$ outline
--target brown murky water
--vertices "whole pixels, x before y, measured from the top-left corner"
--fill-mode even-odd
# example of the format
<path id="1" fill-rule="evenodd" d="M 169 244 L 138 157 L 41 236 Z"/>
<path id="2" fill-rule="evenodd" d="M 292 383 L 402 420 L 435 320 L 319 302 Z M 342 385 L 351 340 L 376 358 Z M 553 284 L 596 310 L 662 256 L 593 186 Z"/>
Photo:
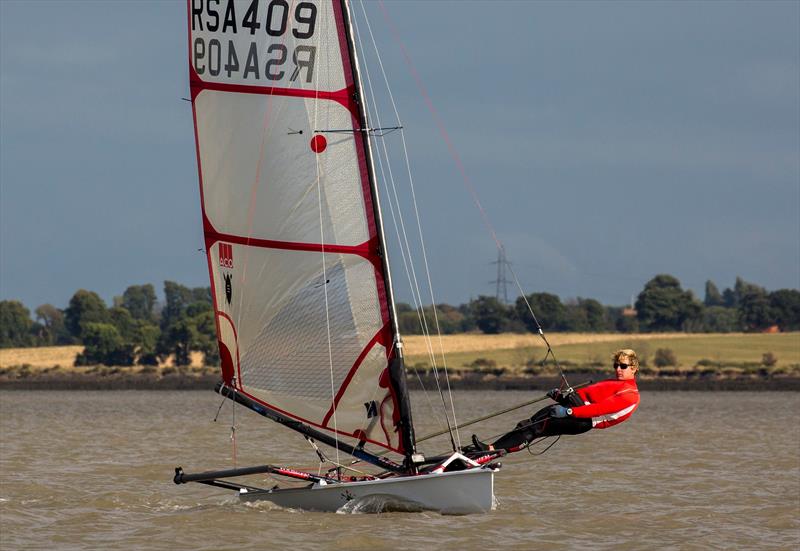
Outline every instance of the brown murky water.
<path id="1" fill-rule="evenodd" d="M 230 405 L 225 406 L 219 423 L 211 422 L 221 400 L 212 392 L 0 392 L 0 549 L 383 549 L 482 549 L 500 547 L 515 549 L 731 549 L 798 549 L 800 538 L 800 393 L 646 393 L 635 417 L 619 427 L 561 439 L 552 450 L 537 458 L 523 453 L 508 459 L 496 479 L 497 510 L 489 514 L 451 517 L 430 513 L 386 513 L 379 515 L 307 513 L 277 509 L 270 505 L 245 505 L 232 493 L 201 486 L 175 486 L 171 481 L 174 466 L 183 465 L 187 471 L 231 467 Z M 238 466 L 271 463 L 313 467 L 314 455 L 300 437 L 238 407 Z M 504 405 L 530 399 L 535 393 L 507 392 L 457 392 L 457 409 L 465 420 Z M 439 427 L 423 420 L 428 401 L 414 394 L 419 435 Z M 488 435 L 514 425 L 515 415 L 495 420 L 480 428 L 479 434 Z"/>

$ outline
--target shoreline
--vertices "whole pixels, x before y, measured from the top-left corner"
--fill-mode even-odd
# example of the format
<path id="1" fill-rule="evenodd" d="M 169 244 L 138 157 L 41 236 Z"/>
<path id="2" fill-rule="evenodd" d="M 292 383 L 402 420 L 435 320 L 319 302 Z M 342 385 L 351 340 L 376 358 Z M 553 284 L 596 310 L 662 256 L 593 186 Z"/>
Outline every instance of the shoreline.
<path id="1" fill-rule="evenodd" d="M 154 391 L 163 390 L 212 390 L 219 380 L 219 375 L 215 373 L 129 373 L 115 371 L 104 373 L 59 372 L 55 373 L 31 373 L 24 377 L 0 376 L 0 390 L 30 391 L 35 390 L 49 391 L 132 390 Z M 640 390 L 647 391 L 800 391 L 800 376 L 768 376 L 706 377 L 687 374 L 683 376 L 647 377 L 637 381 Z M 556 376 L 533 376 L 489 375 L 482 373 L 462 373 L 451 374 L 449 385 L 453 390 L 544 390 L 560 386 L 560 379 Z M 419 377 L 409 374 L 408 386 L 410 390 L 436 389 L 436 380 L 430 373 Z M 579 373 L 566 373 L 572 384 L 577 385 L 585 382 L 601 380 L 609 376 L 605 373 Z"/>

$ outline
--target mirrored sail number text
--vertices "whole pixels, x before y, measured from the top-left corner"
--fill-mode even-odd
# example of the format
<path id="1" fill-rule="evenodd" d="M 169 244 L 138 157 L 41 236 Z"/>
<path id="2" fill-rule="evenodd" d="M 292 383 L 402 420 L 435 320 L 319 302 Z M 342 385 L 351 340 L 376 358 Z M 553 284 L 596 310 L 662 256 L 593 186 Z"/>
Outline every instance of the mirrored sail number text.
<path id="1" fill-rule="evenodd" d="M 296 44 L 296 40 L 307 40 L 313 37 L 317 21 L 317 6 L 310 2 L 297 2 L 291 10 L 288 0 L 252 0 L 244 10 L 232 0 L 191 0 L 191 25 L 193 36 L 203 31 L 216 33 L 218 37 L 208 39 L 201 36 L 195 36 L 192 45 L 193 66 L 198 75 L 223 76 L 228 78 L 279 81 L 288 76 L 290 82 L 299 80 L 312 83 L 317 47 L 309 44 Z M 264 43 L 264 36 L 276 38 L 283 37 L 283 41 Z M 263 33 L 259 42 L 257 33 Z M 286 44 L 291 37 L 292 45 Z"/>

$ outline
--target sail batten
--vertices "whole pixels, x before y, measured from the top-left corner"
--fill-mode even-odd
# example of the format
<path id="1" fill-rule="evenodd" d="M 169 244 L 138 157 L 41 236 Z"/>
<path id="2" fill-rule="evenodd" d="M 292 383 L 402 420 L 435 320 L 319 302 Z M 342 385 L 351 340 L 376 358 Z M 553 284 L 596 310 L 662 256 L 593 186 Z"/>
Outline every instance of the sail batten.
<path id="1" fill-rule="evenodd" d="M 372 178 L 368 136 L 358 130 L 367 127 L 360 100 L 355 60 L 348 38 L 347 8 L 338 0 L 287 2 L 280 0 L 233 0 L 224 22 L 213 15 L 212 3 L 189 1 L 190 76 L 205 240 L 225 384 L 258 403 L 291 418 L 361 444 L 370 443 L 407 455 L 414 448 L 406 388 L 398 383 L 398 355 L 390 285 L 375 187 Z M 352 133 L 325 134 L 324 129 L 352 129 Z"/>

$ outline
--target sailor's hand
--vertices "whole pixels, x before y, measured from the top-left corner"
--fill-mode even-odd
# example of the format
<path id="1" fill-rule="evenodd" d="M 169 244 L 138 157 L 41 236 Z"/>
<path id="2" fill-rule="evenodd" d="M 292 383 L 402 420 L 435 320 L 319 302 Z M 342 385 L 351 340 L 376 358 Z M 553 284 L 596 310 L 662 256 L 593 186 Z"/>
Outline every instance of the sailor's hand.
<path id="1" fill-rule="evenodd" d="M 555 388 L 547 392 L 546 396 L 550 398 L 555 401 L 558 401 L 561 396 L 561 391 L 557 388 Z"/>
<path id="2" fill-rule="evenodd" d="M 572 409 L 559 405 L 553 405 L 551 412 L 551 416 L 555 418 L 564 418 L 568 416 L 572 413 Z"/>

